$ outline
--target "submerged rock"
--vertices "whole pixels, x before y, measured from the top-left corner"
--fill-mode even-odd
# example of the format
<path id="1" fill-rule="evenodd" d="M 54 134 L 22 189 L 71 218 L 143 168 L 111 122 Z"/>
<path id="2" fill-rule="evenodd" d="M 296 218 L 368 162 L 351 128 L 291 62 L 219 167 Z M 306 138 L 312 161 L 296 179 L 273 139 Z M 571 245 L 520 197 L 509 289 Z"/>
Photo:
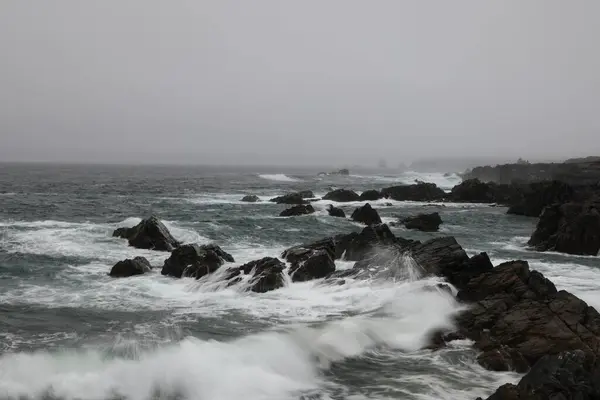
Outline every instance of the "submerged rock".
<path id="1" fill-rule="evenodd" d="M 381 193 L 379 191 L 375 190 L 369 190 L 362 192 L 358 199 L 361 201 L 373 201 L 381 199 L 383 197 Z"/>
<path id="2" fill-rule="evenodd" d="M 163 251 L 171 251 L 181 244 L 171 234 L 162 222 L 157 217 L 153 216 L 143 220 L 137 225 L 131 228 L 118 228 L 113 232 L 113 236 L 128 239 L 130 246 L 142 249 L 149 249 Z"/>
<path id="3" fill-rule="evenodd" d="M 596 198 L 583 202 L 573 202 L 562 204 L 555 204 L 545 208 L 541 215 L 536 228 L 528 243 L 539 251 L 554 251 L 579 255 L 597 255 L 600 249 L 600 198 Z"/>
<path id="4" fill-rule="evenodd" d="M 222 250 L 219 246 L 212 244 L 206 245 L 188 244 L 181 246 L 172 252 L 171 256 L 165 261 L 162 269 L 161 274 L 179 278 L 184 277 L 193 277 L 198 279 L 215 271 L 226 262 L 234 262 L 234 258 L 229 254 Z"/>
<path id="5" fill-rule="evenodd" d="M 290 193 L 270 199 L 269 201 L 279 204 L 289 204 L 293 205 L 298 204 L 305 204 L 309 202 L 305 199 L 314 197 L 312 191 L 301 191 L 303 192 Z"/>
<path id="6" fill-rule="evenodd" d="M 403 219 L 402 222 L 407 229 L 414 229 L 426 232 L 434 232 L 439 230 L 439 225 L 443 222 L 438 212 L 426 214 L 421 214 Z"/>
<path id="7" fill-rule="evenodd" d="M 337 217 L 345 218 L 346 216 L 344 212 L 341 208 L 336 207 L 330 204 L 327 208 L 328 213 L 330 216 Z"/>
<path id="8" fill-rule="evenodd" d="M 357 201 L 361 198 L 357 193 L 351 190 L 345 189 L 338 189 L 330 192 L 326 194 L 322 199 L 339 202 L 350 202 Z"/>
<path id="9" fill-rule="evenodd" d="M 136 257 L 133 259 L 127 259 L 117 262 L 112 268 L 109 275 L 113 277 L 128 277 L 143 274 L 152 270 L 152 268 L 149 262 L 146 258 L 142 257 Z"/>
<path id="10" fill-rule="evenodd" d="M 446 194 L 442 189 L 438 188 L 435 184 L 420 182 L 420 183 L 409 185 L 404 185 L 385 188 L 381 190 L 382 196 L 388 198 L 399 201 L 429 201 L 440 200 L 444 198 Z"/>
<path id="11" fill-rule="evenodd" d="M 280 215 L 282 217 L 297 216 L 311 214 L 315 212 L 314 207 L 313 209 L 312 205 L 308 204 L 309 205 L 297 205 L 287 209 L 281 212 Z"/>
<path id="12" fill-rule="evenodd" d="M 381 224 L 382 222 L 380 217 L 377 211 L 371 207 L 370 203 L 366 203 L 365 205 L 356 209 L 352 214 L 351 219 L 357 222 L 363 223 L 367 225 Z"/>
<path id="13" fill-rule="evenodd" d="M 260 201 L 260 198 L 258 196 L 254 195 L 246 195 L 240 200 L 243 202 L 256 202 Z"/>

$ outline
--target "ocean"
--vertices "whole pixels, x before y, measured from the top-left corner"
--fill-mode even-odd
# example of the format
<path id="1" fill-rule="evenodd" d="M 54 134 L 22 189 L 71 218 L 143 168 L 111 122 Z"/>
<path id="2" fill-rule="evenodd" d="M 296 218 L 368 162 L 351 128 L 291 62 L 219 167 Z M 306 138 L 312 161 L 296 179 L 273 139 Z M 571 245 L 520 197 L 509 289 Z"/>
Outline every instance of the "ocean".
<path id="1" fill-rule="evenodd" d="M 160 275 L 160 268 L 140 276 L 116 279 L 106 275 L 117 261 L 142 255 L 159 267 L 169 253 L 130 248 L 125 240 L 111 237 L 114 228 L 135 225 L 143 218 L 157 214 L 177 239 L 187 243 L 216 243 L 235 257 L 237 265 L 267 256 L 277 257 L 287 247 L 332 235 L 361 230 L 360 224 L 327 215 L 327 204 L 341 206 L 348 214 L 361 203 L 314 202 L 315 214 L 297 217 L 277 217 L 285 207 L 265 200 L 295 190 L 312 190 L 320 197 L 333 188 L 349 188 L 358 191 L 412 183 L 417 179 L 435 183 L 447 191 L 461 180 L 458 176 L 439 173 L 352 171 L 350 176 L 317 176 L 317 169 L 272 168 L 48 165 L 0 164 L 0 399 L 91 399 L 265 400 L 470 399 L 491 394 L 502 383 L 519 381 L 519 374 L 488 372 L 475 363 L 476 353 L 468 341 L 457 341 L 439 351 L 423 350 L 432 329 L 452 325 L 452 318 L 462 307 L 445 291 L 430 290 L 441 278 L 420 276 L 409 269 L 394 279 L 346 279 L 342 285 L 321 280 L 287 284 L 284 288 L 263 294 L 248 292 L 243 284 L 227 288 L 216 273 L 197 281 L 191 278 L 176 279 Z M 480 204 L 399 202 L 385 199 L 371 202 L 386 222 L 423 211 L 438 211 L 444 221 L 438 233 L 423 233 L 392 227 L 397 236 L 421 240 L 444 235 L 453 235 L 470 255 L 486 250 L 494 263 L 523 258 L 562 289 L 567 289 L 593 306 L 600 306 L 598 258 L 529 251 L 525 245 L 538 219 L 507 215 L 506 208 Z M 241 203 L 244 194 L 259 195 L 260 203 Z M 351 268 L 353 263 L 336 261 L 337 269 Z"/>

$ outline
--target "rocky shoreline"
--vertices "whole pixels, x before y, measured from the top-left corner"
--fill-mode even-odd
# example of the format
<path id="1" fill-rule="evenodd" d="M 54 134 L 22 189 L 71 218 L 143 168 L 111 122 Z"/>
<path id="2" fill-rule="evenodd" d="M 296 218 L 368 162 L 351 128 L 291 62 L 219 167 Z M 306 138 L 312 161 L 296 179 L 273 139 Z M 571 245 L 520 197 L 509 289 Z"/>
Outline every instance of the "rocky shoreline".
<path id="1" fill-rule="evenodd" d="M 339 235 L 292 247 L 282 253 L 235 267 L 233 257 L 216 245 L 181 244 L 175 240 L 158 218 L 152 217 L 131 228 L 118 228 L 112 236 L 126 238 L 131 246 L 172 252 L 162 267 L 162 274 L 177 278 L 188 277 L 200 278 L 221 271 L 220 277 L 229 287 L 247 279 L 249 291 L 263 293 L 283 287 L 287 279 L 296 282 L 319 279 L 334 283 L 349 278 L 392 279 L 414 265 L 420 274 L 441 276 L 455 288 L 456 300 L 467 306 L 455 319 L 456 330 L 431 332 L 430 348 L 434 351 L 456 339 L 470 339 L 479 353 L 477 360 L 483 367 L 496 371 L 515 371 L 526 374 L 518 384 L 501 386 L 488 400 L 571 399 L 600 399 L 600 374 L 600 314 L 582 300 L 567 291 L 560 290 L 540 273 L 530 269 L 527 261 L 515 260 L 494 266 L 485 252 L 470 257 L 453 236 L 439 237 L 423 242 L 397 237 L 379 217 L 376 210 L 368 202 L 352 214 L 351 219 L 367 225 L 360 231 Z M 562 251 L 573 254 L 597 254 L 600 243 L 599 205 L 594 187 L 574 188 L 561 182 L 543 182 L 517 188 L 513 185 L 486 184 L 476 180 L 462 182 L 447 194 L 432 184 L 420 183 L 378 191 L 380 197 L 416 201 L 491 201 L 503 198 L 516 200 L 509 210 L 521 207 L 523 215 L 531 215 L 541 208 L 541 218 L 529 244 L 543 250 Z M 125 277 L 146 273 L 152 268 L 145 259 L 137 257 L 117 263 L 110 272 L 111 277 Z M 311 210 L 312 192 L 286 194 L 271 201 L 293 205 L 292 210 Z M 323 196 L 337 202 L 356 201 L 362 196 L 348 190 L 338 190 Z M 335 260 L 354 261 L 352 269 L 336 270 Z M 438 214 L 430 230 L 435 230 L 441 221 Z M 302 215 L 303 211 L 286 213 L 281 215 Z M 369 191 L 368 198 L 376 198 L 376 191 Z"/>

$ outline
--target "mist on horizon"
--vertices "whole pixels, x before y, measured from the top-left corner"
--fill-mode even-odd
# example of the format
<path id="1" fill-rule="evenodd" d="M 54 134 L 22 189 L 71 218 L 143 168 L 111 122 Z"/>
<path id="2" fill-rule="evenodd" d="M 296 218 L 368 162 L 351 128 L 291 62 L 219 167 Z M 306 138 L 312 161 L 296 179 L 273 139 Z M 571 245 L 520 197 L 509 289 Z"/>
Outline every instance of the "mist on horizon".
<path id="1" fill-rule="evenodd" d="M 135 1 L 107 2 L 76 2 L 59 0 L 31 5 L 17 0 L 3 2 L 0 18 L 0 161 L 33 161 L 98 163 L 375 166 L 382 158 L 390 168 L 424 159 L 514 161 L 520 157 L 537 162 L 600 154 L 600 112 L 600 53 L 598 49 L 600 2 L 582 0 L 568 3 L 558 0 L 458 1 L 438 3 L 382 1 L 281 2 L 272 0 L 253 2 L 217 1 L 161 3 Z"/>

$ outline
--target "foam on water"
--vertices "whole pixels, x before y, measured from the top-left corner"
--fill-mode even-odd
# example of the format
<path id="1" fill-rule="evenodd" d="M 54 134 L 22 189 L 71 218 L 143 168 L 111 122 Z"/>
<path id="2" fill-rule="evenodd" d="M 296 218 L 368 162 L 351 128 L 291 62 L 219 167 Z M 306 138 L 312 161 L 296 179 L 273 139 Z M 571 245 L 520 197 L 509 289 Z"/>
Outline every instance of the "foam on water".
<path id="1" fill-rule="evenodd" d="M 259 177 L 263 179 L 280 182 L 301 182 L 301 180 L 296 178 L 291 177 L 284 174 L 260 174 Z"/>
<path id="2" fill-rule="evenodd" d="M 167 399 L 180 395 L 187 399 L 296 399 L 303 392 L 319 389 L 323 386 L 319 370 L 350 357 L 356 357 L 382 346 L 409 352 L 416 351 L 426 343 L 427 334 L 433 329 L 450 326 L 450 316 L 461 308 L 452 298 L 440 292 L 423 290 L 411 290 L 398 293 L 375 310 L 355 316 L 328 322 L 316 327 L 302 326 L 291 327 L 282 332 L 267 332 L 248 336 L 229 342 L 205 341 L 189 338 L 172 345 L 155 350 L 141 351 L 135 359 L 106 358 L 102 349 L 78 352 L 46 352 L 7 354 L 0 357 L 0 396 L 5 397 L 28 396 L 36 399 L 47 393 L 66 399 L 102 399 L 120 395 L 132 400 L 150 399 L 156 391 L 162 392 Z"/>

